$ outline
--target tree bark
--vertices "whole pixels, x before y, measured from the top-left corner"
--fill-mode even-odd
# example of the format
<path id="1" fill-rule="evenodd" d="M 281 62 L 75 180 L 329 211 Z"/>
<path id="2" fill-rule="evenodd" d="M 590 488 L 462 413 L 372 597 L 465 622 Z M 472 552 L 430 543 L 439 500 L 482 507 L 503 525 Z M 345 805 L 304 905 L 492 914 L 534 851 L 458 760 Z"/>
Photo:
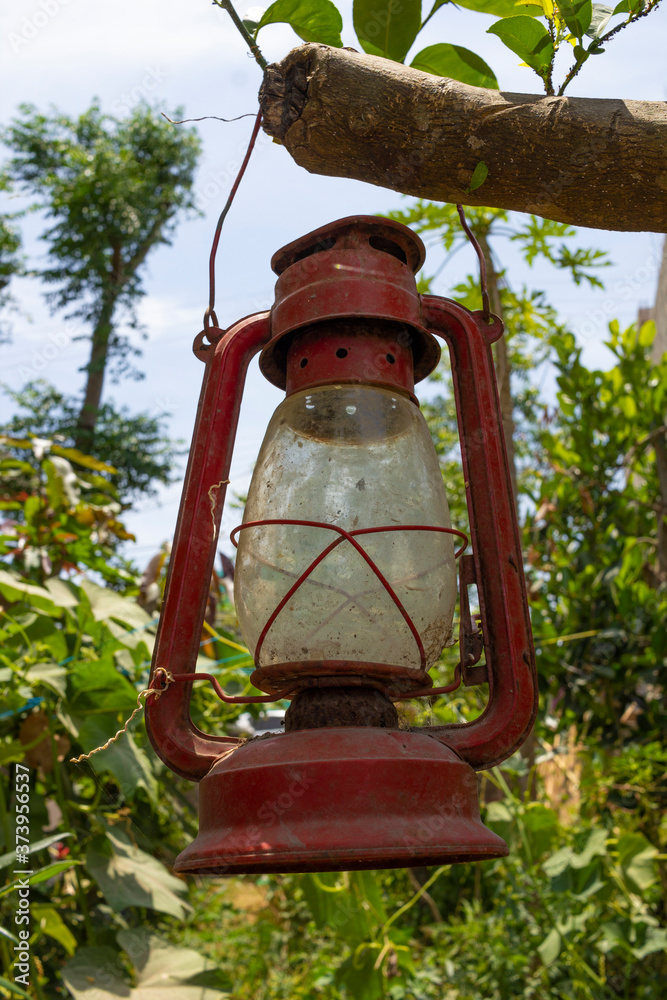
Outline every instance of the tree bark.
<path id="1" fill-rule="evenodd" d="M 109 343 L 113 328 L 112 319 L 115 303 L 115 298 L 113 302 L 107 301 L 104 305 L 91 337 L 91 350 L 89 359 L 83 403 L 78 418 L 75 443 L 77 449 L 87 452 L 91 450 L 102 395 Z"/>
<path id="2" fill-rule="evenodd" d="M 514 419 L 514 403 L 511 391 L 511 371 L 507 341 L 507 334 L 494 343 L 494 357 L 504 437 L 515 505 L 518 513 L 518 491 L 514 441 L 515 426 Z M 496 272 L 490 246 L 487 237 L 478 233 L 478 239 L 486 261 L 487 279 L 491 311 L 504 322 L 504 315 L 497 272 Z"/>
<path id="3" fill-rule="evenodd" d="M 124 271 L 121 245 L 117 244 L 112 247 L 112 259 L 108 287 L 103 290 L 101 310 L 91 336 L 91 351 L 88 366 L 84 398 L 77 422 L 75 445 L 77 449 L 88 452 L 92 447 L 102 394 L 110 341 L 113 331 L 113 316 L 117 300 L 123 287 Z"/>
<path id="4" fill-rule="evenodd" d="M 296 163 L 313 173 L 353 178 L 430 200 L 488 206 L 531 213 L 573 225 L 616 230 L 667 232 L 667 107 L 666 103 L 524 95 L 477 88 L 427 74 L 385 59 L 311 43 L 293 50 L 281 62 L 267 67 L 260 95 L 265 131 L 285 146 Z M 488 166 L 487 180 L 471 194 L 468 190 L 473 171 L 481 160 Z"/>

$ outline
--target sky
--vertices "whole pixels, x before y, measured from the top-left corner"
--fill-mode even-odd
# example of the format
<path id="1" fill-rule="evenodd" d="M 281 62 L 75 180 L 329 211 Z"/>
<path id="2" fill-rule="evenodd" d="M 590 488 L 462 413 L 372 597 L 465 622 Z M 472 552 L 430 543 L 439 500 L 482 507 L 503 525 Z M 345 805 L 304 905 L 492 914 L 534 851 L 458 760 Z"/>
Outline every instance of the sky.
<path id="1" fill-rule="evenodd" d="M 7 123 L 22 102 L 79 115 L 97 96 L 105 112 L 123 116 L 142 99 L 160 107 L 173 118 L 180 107 L 183 117 L 230 116 L 256 112 L 261 73 L 226 13 L 205 0 L 114 0 L 113 5 L 81 0 L 4 0 L 0 17 L 0 123 Z M 137 411 L 170 412 L 169 433 L 190 442 L 203 368 L 190 349 L 201 326 L 207 299 L 207 264 L 214 227 L 247 145 L 252 119 L 227 124 L 206 120 L 198 125 L 204 148 L 194 188 L 201 216 L 180 222 L 171 246 L 158 248 L 149 258 L 144 281 L 147 292 L 138 312 L 149 336 L 142 344 L 145 380 L 106 386 L 106 396 Z M 293 162 L 286 151 L 262 134 L 224 229 L 217 260 L 217 315 L 222 326 L 271 305 L 275 278 L 268 265 L 275 250 L 315 228 L 347 215 L 384 213 L 409 203 L 398 193 L 355 181 L 310 175 Z M 660 235 L 580 230 L 581 243 L 606 250 L 614 264 L 606 270 L 604 292 L 573 284 L 566 275 L 544 265 L 529 270 L 507 240 L 494 247 L 513 284 L 543 289 L 582 343 L 588 363 L 606 365 L 609 359 L 602 345 L 609 320 L 616 317 L 626 325 L 635 319 L 638 307 L 653 304 L 662 247 Z M 88 346 L 75 338 L 86 331 L 47 309 L 39 282 L 26 278 L 15 283 L 18 312 L 12 317 L 13 343 L 0 347 L 1 381 L 16 390 L 38 376 L 71 393 L 81 389 Z M 603 56 L 589 59 L 568 95 L 664 101 L 667 97 L 667 5 L 618 35 Z M 482 56 L 493 68 L 503 91 L 539 93 L 539 79 L 486 28 L 496 19 L 448 6 L 438 11 L 412 52 L 442 40 L 466 46 Z M 230 493 L 245 493 L 264 430 L 282 394 L 263 379 L 254 363 L 246 389 L 232 467 Z M 174 535 L 181 481 L 140 503 L 125 518 L 138 540 L 127 552 L 142 568 L 161 543 Z M 278 60 L 300 41 L 288 26 L 267 27 L 258 39 L 267 60 Z M 466 247 L 443 270 L 433 290 L 443 295 L 476 265 L 472 250 Z M 24 224 L 25 249 L 33 265 L 44 262 L 43 219 L 33 214 Z M 360 48 L 352 29 L 351 3 L 342 3 L 344 44 Z M 241 515 L 227 506 L 220 535 L 222 542 Z M 428 253 L 426 273 L 434 273 L 443 258 L 436 248 Z M 9 417 L 11 406 L 0 398 L 0 421 Z M 252 4 L 237 5 L 242 16 Z M 545 392 L 553 391 L 546 373 Z"/>

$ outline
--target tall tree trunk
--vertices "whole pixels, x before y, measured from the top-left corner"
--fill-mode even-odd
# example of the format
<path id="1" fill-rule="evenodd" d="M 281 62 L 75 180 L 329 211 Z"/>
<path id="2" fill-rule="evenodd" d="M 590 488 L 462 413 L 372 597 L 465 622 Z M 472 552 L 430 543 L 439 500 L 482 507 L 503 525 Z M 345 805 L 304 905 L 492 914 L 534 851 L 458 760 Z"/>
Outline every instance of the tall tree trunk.
<path id="1" fill-rule="evenodd" d="M 661 268 L 659 275 L 655 306 L 653 312 L 656 328 L 656 334 L 652 349 L 652 359 L 654 364 L 658 364 L 667 349 L 667 238 L 663 245 L 663 254 Z"/>
<path id="2" fill-rule="evenodd" d="M 513 412 L 514 404 L 511 389 L 511 369 L 506 335 L 494 343 L 494 356 L 503 429 L 516 512 L 518 518 L 518 487 L 514 441 L 515 425 Z M 498 274 L 494 266 L 492 252 L 486 235 L 477 235 L 486 261 L 487 281 L 491 310 L 496 315 L 504 322 L 504 318 Z M 524 795 L 528 790 L 532 801 L 537 798 L 537 783 L 534 768 L 536 753 L 535 729 L 533 729 L 521 747 L 520 753 L 528 768 L 528 776 L 519 778 L 518 785 Z"/>
<path id="3" fill-rule="evenodd" d="M 657 572 L 661 580 L 667 580 L 667 435 L 655 439 L 654 446 L 662 509 L 658 513 L 657 542 Z M 663 246 L 663 257 L 658 282 L 654 312 L 656 334 L 652 350 L 652 362 L 657 365 L 667 350 L 667 238 Z"/>
<path id="4" fill-rule="evenodd" d="M 109 342 L 113 328 L 112 319 L 115 304 L 115 300 L 105 303 L 91 337 L 91 350 L 87 370 L 86 384 L 83 403 L 78 417 L 75 444 L 76 448 L 85 452 L 89 451 L 92 445 L 102 396 Z"/>
<path id="5" fill-rule="evenodd" d="M 91 348 L 90 357 L 87 367 L 87 377 L 83 403 L 78 417 L 75 441 L 75 447 L 85 452 L 90 451 L 93 444 L 96 425 L 101 402 L 110 340 L 113 330 L 113 315 L 118 297 L 122 289 L 123 275 L 122 247 L 117 243 L 113 248 L 112 262 L 108 288 L 103 291 L 103 301 L 100 313 L 91 336 Z"/>
<path id="6" fill-rule="evenodd" d="M 506 335 L 494 344 L 496 373 L 498 382 L 498 388 L 504 435 L 514 499 L 516 506 L 518 495 L 514 440 L 515 425 L 513 415 L 514 404 L 512 398 L 510 377 L 511 373 Z M 485 235 L 477 235 L 486 261 L 488 290 L 492 312 L 504 321 L 498 274 L 495 269 L 489 244 Z"/>

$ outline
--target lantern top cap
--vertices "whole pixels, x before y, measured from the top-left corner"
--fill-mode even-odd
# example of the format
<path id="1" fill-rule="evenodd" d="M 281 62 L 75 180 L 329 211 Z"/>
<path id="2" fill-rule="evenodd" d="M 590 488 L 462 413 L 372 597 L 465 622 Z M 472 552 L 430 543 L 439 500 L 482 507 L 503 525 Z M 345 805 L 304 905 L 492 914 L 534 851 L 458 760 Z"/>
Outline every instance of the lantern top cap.
<path id="1" fill-rule="evenodd" d="M 332 249 L 334 245 L 339 249 L 353 249 L 361 245 L 369 245 L 390 254 L 409 266 L 414 275 L 421 267 L 425 259 L 425 247 L 419 236 L 402 224 L 391 220 L 372 216 L 351 216 L 333 222 L 319 228 L 284 246 L 273 255 L 271 262 L 272 270 L 279 276 L 296 262 L 323 251 Z"/>

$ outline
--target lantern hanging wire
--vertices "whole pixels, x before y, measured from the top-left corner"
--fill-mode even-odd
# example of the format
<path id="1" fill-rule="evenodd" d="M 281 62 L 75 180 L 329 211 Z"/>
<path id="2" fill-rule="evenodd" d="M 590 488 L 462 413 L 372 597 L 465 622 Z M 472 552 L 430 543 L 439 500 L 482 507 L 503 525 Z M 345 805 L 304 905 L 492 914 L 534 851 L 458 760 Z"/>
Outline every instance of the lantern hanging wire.
<path id="1" fill-rule="evenodd" d="M 480 278 L 483 318 L 485 323 L 492 323 L 490 304 L 487 282 L 486 263 L 485 256 L 481 247 L 466 219 L 464 210 L 461 204 L 456 205 L 462 227 L 475 251 L 478 257 L 480 266 Z"/>
<path id="2" fill-rule="evenodd" d="M 262 120 L 262 112 L 260 108 L 257 113 L 254 125 L 244 159 L 225 204 L 221 212 L 216 225 L 209 261 L 209 301 L 204 317 L 204 329 L 208 330 L 212 320 L 214 327 L 219 326 L 215 310 L 215 263 L 222 227 L 244 175 L 253 151 Z"/>

